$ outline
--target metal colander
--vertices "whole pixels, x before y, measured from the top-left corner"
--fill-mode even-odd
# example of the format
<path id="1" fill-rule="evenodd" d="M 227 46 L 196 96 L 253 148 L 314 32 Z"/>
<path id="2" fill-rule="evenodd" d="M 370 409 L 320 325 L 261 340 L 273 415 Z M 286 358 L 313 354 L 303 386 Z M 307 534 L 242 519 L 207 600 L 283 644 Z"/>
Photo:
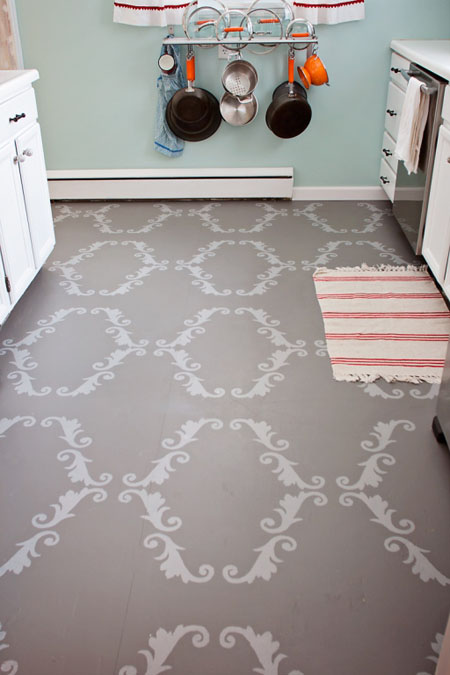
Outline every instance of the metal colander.
<path id="1" fill-rule="evenodd" d="M 257 73 L 252 64 L 245 60 L 238 59 L 229 63 L 225 69 L 222 78 L 222 84 L 226 91 L 237 97 L 244 97 L 248 96 L 253 92 L 257 85 L 258 81 Z"/>

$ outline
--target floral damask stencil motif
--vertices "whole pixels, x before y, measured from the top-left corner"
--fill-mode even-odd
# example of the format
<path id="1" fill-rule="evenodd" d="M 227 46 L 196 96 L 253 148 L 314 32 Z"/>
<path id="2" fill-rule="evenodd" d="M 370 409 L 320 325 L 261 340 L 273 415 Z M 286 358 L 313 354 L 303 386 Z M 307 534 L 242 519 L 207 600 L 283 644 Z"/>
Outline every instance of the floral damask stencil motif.
<path id="1" fill-rule="evenodd" d="M 274 220 L 279 217 L 284 217 L 288 215 L 288 209 L 284 208 L 276 208 L 273 204 L 257 203 L 253 206 L 263 209 L 263 216 L 255 220 L 254 224 L 247 227 L 239 228 L 238 232 L 247 234 L 263 232 L 267 228 L 272 226 Z M 214 203 L 205 205 L 199 208 L 189 209 L 188 216 L 197 217 L 204 227 L 215 233 L 222 233 L 229 234 L 237 232 L 236 228 L 224 228 L 220 225 L 219 218 L 214 217 L 215 210 L 221 208 L 221 204 Z"/>
<path id="2" fill-rule="evenodd" d="M 395 430 L 400 427 L 407 431 L 415 431 L 415 425 L 409 420 L 392 420 L 386 423 L 379 422 L 371 433 L 375 440 L 366 440 L 361 443 L 362 449 L 372 454 L 367 460 L 358 464 L 362 469 L 360 476 L 356 481 L 352 482 L 348 476 L 341 476 L 336 479 L 338 486 L 344 491 L 340 496 L 339 500 L 340 504 L 347 507 L 352 506 L 358 501 L 364 504 L 372 514 L 371 520 L 384 528 L 393 535 L 388 537 L 384 541 L 385 550 L 393 553 L 397 553 L 404 549 L 407 555 L 403 562 L 411 567 L 412 573 L 417 576 L 424 582 L 435 581 L 444 586 L 450 585 L 450 579 L 434 567 L 426 555 L 431 552 L 418 546 L 408 537 L 415 531 L 415 524 L 411 520 L 403 518 L 398 521 L 394 520 L 395 510 L 389 507 L 389 503 L 378 494 L 368 494 L 368 488 L 378 488 L 383 481 L 383 477 L 387 472 L 386 468 L 394 465 L 397 461 L 392 454 L 385 452 L 387 447 L 396 442 L 392 437 Z"/>
<path id="3" fill-rule="evenodd" d="M 431 643 L 431 647 L 433 654 L 426 657 L 428 661 L 429 660 L 436 664 L 438 663 L 439 656 L 441 651 L 444 638 L 444 634 L 437 633 L 434 642 Z M 432 675 L 429 673 L 421 672 L 416 675 Z M 435 671 L 435 665 L 433 668 L 433 674 Z"/>
<path id="4" fill-rule="evenodd" d="M 219 314 L 225 316 L 251 316 L 253 321 L 258 327 L 256 332 L 276 347 L 266 361 L 258 364 L 257 368 L 263 374 L 252 380 L 252 384 L 245 388 L 235 387 L 231 389 L 231 395 L 237 398 L 247 398 L 251 399 L 257 396 L 265 396 L 279 382 L 285 380 L 285 376 L 280 370 L 289 364 L 290 357 L 295 354 L 300 357 L 307 356 L 304 341 L 298 340 L 294 343 L 287 340 L 284 333 L 278 329 L 280 322 L 271 318 L 269 314 L 262 309 L 243 307 L 235 309 L 234 313 L 228 307 L 215 307 L 201 310 L 191 319 L 184 321 L 186 328 L 171 342 L 161 339 L 156 342 L 158 349 L 153 352 L 157 356 L 168 354 L 172 359 L 172 363 L 178 369 L 173 378 L 182 384 L 192 396 L 201 396 L 205 398 L 218 398 L 225 395 L 225 389 L 219 386 L 209 391 L 203 384 L 204 380 L 198 376 L 198 372 L 201 368 L 201 364 L 194 361 L 184 347 L 191 343 L 196 337 L 206 332 L 205 324 L 211 321 L 214 316 Z"/>
<path id="5" fill-rule="evenodd" d="M 237 242 L 233 240 L 211 241 L 208 246 L 198 249 L 197 253 L 189 261 L 177 260 L 176 271 L 187 270 L 194 279 L 191 284 L 199 288 L 205 294 L 211 294 L 217 296 L 225 296 L 230 295 L 234 292 L 238 295 L 243 296 L 263 295 L 269 288 L 277 285 L 277 278 L 285 271 L 296 271 L 295 261 L 281 261 L 274 249 L 267 246 L 264 242 L 244 240 Z M 222 246 L 235 246 L 236 244 L 243 246 L 252 246 L 258 258 L 265 260 L 268 265 L 267 269 L 258 275 L 256 280 L 251 289 L 238 289 L 234 291 L 230 289 L 218 290 L 212 280 L 213 275 L 203 269 L 202 264 L 209 258 L 214 257 Z"/>
<path id="6" fill-rule="evenodd" d="M 38 320 L 38 328 L 28 332 L 24 338 L 16 342 L 11 339 L 4 340 L 0 349 L 0 356 L 10 355 L 13 359 L 9 362 L 15 369 L 8 374 L 8 379 L 15 382 L 14 387 L 18 394 L 26 394 L 30 396 L 46 396 L 52 392 L 52 386 L 44 386 L 40 390 L 36 390 L 33 383 L 35 379 L 31 374 L 40 365 L 33 360 L 32 352 L 28 348 L 46 336 L 55 332 L 58 326 L 72 315 L 86 315 L 90 314 L 105 319 L 107 326 L 104 331 L 115 342 L 116 348 L 101 361 L 92 364 L 92 374 L 85 378 L 79 386 L 73 389 L 66 386 L 60 386 L 55 392 L 60 396 L 74 397 L 81 394 L 86 395 L 91 393 L 105 381 L 114 379 L 115 375 L 114 370 L 123 363 L 124 359 L 133 354 L 140 356 L 145 354 L 148 341 L 143 339 L 136 343 L 131 338 L 131 334 L 127 327 L 131 322 L 124 318 L 120 310 L 100 307 L 89 310 L 82 307 L 63 309 L 57 311 L 47 319 Z"/>
<path id="7" fill-rule="evenodd" d="M 140 675 L 157 675 L 173 668 L 166 663 L 170 655 L 182 638 L 186 635 L 192 634 L 192 643 L 194 647 L 199 648 L 205 647 L 209 642 L 209 634 L 206 628 L 202 626 L 192 625 L 187 626 L 179 625 L 172 632 L 162 628 L 157 629 L 155 636 L 149 635 L 148 645 L 149 649 L 140 650 L 139 653 L 146 659 L 146 671 L 141 671 Z M 133 666 L 129 665 L 121 668 L 118 675 L 137 675 L 139 671 Z"/>
<path id="8" fill-rule="evenodd" d="M 263 446 L 266 450 L 259 458 L 260 463 L 271 468 L 271 472 L 284 486 L 292 489 L 293 493 L 289 491 L 281 498 L 273 513 L 261 519 L 260 527 L 268 536 L 264 546 L 255 549 L 256 559 L 248 573 L 240 574 L 235 564 L 225 565 L 222 572 L 226 582 L 235 584 L 252 583 L 257 579 L 270 580 L 282 562 L 278 551 L 291 552 L 297 548 L 297 540 L 285 533 L 295 524 L 302 520 L 299 514 L 304 503 L 309 499 L 318 507 L 327 504 L 327 496 L 319 490 L 325 485 L 325 479 L 319 476 L 313 476 L 310 482 L 303 481 L 296 468 L 297 464 L 281 454 L 290 446 L 286 440 L 274 440 L 275 433 L 265 421 L 257 422 L 252 419 L 235 419 L 230 424 L 231 431 L 239 431 L 245 427 L 253 431 L 255 444 Z M 162 546 L 162 553 L 155 557 L 168 580 L 177 577 L 184 582 L 204 583 L 210 581 L 216 573 L 212 565 L 200 564 L 197 575 L 188 570 L 183 559 L 184 548 L 175 543 L 172 535 L 184 525 L 180 516 L 169 515 L 170 508 L 160 491 L 149 491 L 149 487 L 163 484 L 177 468 L 177 464 L 184 464 L 190 461 L 190 454 L 183 448 L 198 440 L 197 434 L 208 425 L 214 430 L 222 430 L 224 425 L 220 419 L 187 420 L 176 433 L 179 440 L 167 439 L 162 442 L 162 447 L 170 452 L 153 462 L 154 468 L 140 481 L 134 473 L 123 476 L 123 483 L 128 487 L 119 496 L 119 501 L 129 504 L 134 497 L 140 498 L 146 512 L 141 517 L 151 523 L 155 531 L 144 539 L 143 546 L 152 550 Z"/>
<path id="9" fill-rule="evenodd" d="M 148 645 L 149 649 L 139 650 L 139 654 L 143 656 L 146 662 L 146 670 L 139 670 L 131 665 L 123 666 L 119 671 L 119 675 L 158 675 L 173 668 L 167 662 L 173 651 L 184 637 L 191 634 L 192 645 L 196 648 L 205 648 L 210 642 L 210 635 L 206 627 L 199 625 L 191 625 L 185 626 L 181 624 L 171 631 L 161 628 L 156 631 L 155 635 L 149 634 Z M 280 643 L 274 640 L 272 634 L 268 631 L 261 634 L 256 633 L 252 627 L 227 626 L 221 632 L 219 638 L 219 645 L 226 649 L 232 649 L 236 643 L 236 635 L 242 636 L 248 643 L 259 662 L 259 667 L 254 667 L 253 671 L 262 675 L 282 675 L 279 670 L 281 661 L 285 659 L 287 655 L 279 653 Z M 299 670 L 293 670 L 286 675 L 303 675 Z"/>
<path id="10" fill-rule="evenodd" d="M 47 546 L 55 546 L 60 540 L 60 536 L 55 528 L 63 521 L 76 515 L 75 510 L 78 504 L 90 496 L 95 503 L 104 502 L 108 496 L 105 487 L 112 479 L 112 475 L 108 473 L 103 473 L 95 480 L 91 475 L 87 467 L 92 461 L 80 451 L 91 445 L 92 439 L 83 435 L 83 431 L 78 420 L 61 417 L 47 417 L 41 423 L 41 427 L 49 428 L 55 425 L 59 428 L 60 433 L 59 437 L 68 445 L 57 453 L 56 459 L 65 465 L 64 468 L 71 483 L 78 484 L 76 489 L 70 489 L 56 498 L 56 502 L 52 504 L 53 514 L 39 513 L 32 517 L 31 524 L 37 532 L 26 540 L 17 543 L 18 550 L 0 566 L 0 578 L 10 571 L 17 575 L 26 568 L 30 567 L 33 559 L 41 556 L 36 547 L 41 543 Z M 4 418 L 0 420 L 0 439 L 5 437 L 11 427 L 20 423 L 27 427 L 32 426 L 36 423 L 36 418 L 29 416 L 10 419 Z"/>
<path id="11" fill-rule="evenodd" d="M 0 672 L 6 675 L 15 675 L 18 671 L 19 666 L 17 661 L 10 659 L 3 661 L 0 655 Z M 6 632 L 2 630 L 2 625 L 0 622 L 0 652 L 6 649 L 10 646 L 5 641 L 6 636 Z"/>
<path id="12" fill-rule="evenodd" d="M 133 257 L 139 261 L 141 266 L 134 272 L 127 273 L 124 280 L 113 290 L 101 289 L 97 291 L 93 289 L 82 290 L 81 283 L 83 276 L 77 272 L 76 266 L 88 259 L 93 258 L 97 252 L 107 247 L 119 246 L 119 242 L 114 240 L 104 240 L 106 241 L 95 242 L 86 248 L 80 250 L 66 262 L 54 261 L 48 269 L 52 272 L 59 272 L 63 279 L 60 283 L 68 295 L 85 296 L 91 296 L 97 293 L 102 296 L 109 296 L 124 295 L 134 288 L 143 284 L 143 280 L 151 274 L 154 270 L 163 271 L 167 269 L 168 260 L 157 261 L 153 256 L 154 250 L 141 241 L 121 241 L 120 245 L 134 249 Z"/>

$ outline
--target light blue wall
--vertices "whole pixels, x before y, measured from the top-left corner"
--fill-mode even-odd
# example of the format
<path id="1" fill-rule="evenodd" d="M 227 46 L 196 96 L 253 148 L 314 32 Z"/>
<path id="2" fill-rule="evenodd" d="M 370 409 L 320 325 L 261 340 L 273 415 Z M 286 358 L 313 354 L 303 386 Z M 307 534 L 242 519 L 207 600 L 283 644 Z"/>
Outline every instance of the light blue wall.
<path id="1" fill-rule="evenodd" d="M 389 45 L 392 38 L 450 38 L 450 0 L 366 0 L 366 20 L 332 26 L 318 26 L 319 52 L 329 71 L 331 87 L 314 87 L 309 95 L 314 117 L 308 129 L 298 138 L 287 140 L 278 139 L 266 127 L 264 117 L 274 87 L 286 79 L 286 52 L 282 47 L 270 55 L 250 58 L 259 71 L 260 81 L 256 93 L 261 107 L 257 118 L 249 127 L 233 128 L 224 123 L 213 137 L 204 142 L 187 144 L 183 156 L 177 159 L 167 158 L 154 151 L 152 142 L 155 104 L 155 82 L 159 72 L 157 61 L 164 29 L 134 27 L 112 23 L 112 0 L 16 0 L 25 64 L 39 70 L 41 78 L 36 87 L 48 169 L 236 167 L 241 166 L 295 166 L 295 185 L 375 185 L 378 181 L 379 150 L 381 142 L 390 52 Z M 220 78 L 225 62 L 217 60 L 215 50 L 197 50 L 197 84 L 210 90 L 218 97 L 223 93 Z"/>

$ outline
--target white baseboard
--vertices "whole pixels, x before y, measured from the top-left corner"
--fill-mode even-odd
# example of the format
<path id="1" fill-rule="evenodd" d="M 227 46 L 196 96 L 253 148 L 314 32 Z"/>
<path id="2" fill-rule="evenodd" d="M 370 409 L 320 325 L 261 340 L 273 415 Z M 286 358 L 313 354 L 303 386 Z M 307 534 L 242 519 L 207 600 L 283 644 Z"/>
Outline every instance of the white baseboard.
<path id="1" fill-rule="evenodd" d="M 259 168 L 229 168 L 221 169 L 211 168 L 178 170 L 172 169 L 160 170 L 156 169 L 118 170 L 58 170 L 48 171 L 50 197 L 54 200 L 99 199 L 212 199 L 280 198 L 304 201 L 358 200 L 386 200 L 386 194 L 380 186 L 326 186 L 294 187 L 294 173 L 292 167 Z"/>
<path id="2" fill-rule="evenodd" d="M 92 170 L 48 171 L 50 197 L 54 200 L 75 199 L 215 199 L 276 198 L 292 199 L 293 183 L 293 167 L 259 168 L 254 169 L 248 168 L 171 170 Z"/>

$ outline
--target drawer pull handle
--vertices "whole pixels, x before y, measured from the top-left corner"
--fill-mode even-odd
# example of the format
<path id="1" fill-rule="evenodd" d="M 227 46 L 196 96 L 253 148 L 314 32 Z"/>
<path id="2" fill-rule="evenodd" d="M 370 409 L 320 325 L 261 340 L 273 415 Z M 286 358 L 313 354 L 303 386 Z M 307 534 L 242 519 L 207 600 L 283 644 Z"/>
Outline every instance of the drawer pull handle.
<path id="1" fill-rule="evenodd" d="M 447 158 L 447 163 L 449 163 L 450 165 L 450 157 Z"/>
<path id="2" fill-rule="evenodd" d="M 395 110 L 387 109 L 386 112 L 388 114 L 392 117 L 395 116 L 397 116 L 397 112 L 393 111 Z"/>
<path id="3" fill-rule="evenodd" d="M 16 114 L 14 117 L 10 118 L 9 119 L 10 124 L 12 122 L 16 123 L 21 119 L 26 117 L 26 113 L 22 113 L 20 114 Z"/>
<path id="4" fill-rule="evenodd" d="M 387 184 L 391 182 L 384 176 L 380 176 L 380 179 L 383 184 Z"/>
<path id="5" fill-rule="evenodd" d="M 386 157 L 392 156 L 394 154 L 391 151 L 385 148 L 383 148 L 382 152 L 384 153 Z"/>
<path id="6" fill-rule="evenodd" d="M 390 71 L 396 74 L 400 73 L 402 71 L 399 68 L 395 67 L 391 67 Z"/>

